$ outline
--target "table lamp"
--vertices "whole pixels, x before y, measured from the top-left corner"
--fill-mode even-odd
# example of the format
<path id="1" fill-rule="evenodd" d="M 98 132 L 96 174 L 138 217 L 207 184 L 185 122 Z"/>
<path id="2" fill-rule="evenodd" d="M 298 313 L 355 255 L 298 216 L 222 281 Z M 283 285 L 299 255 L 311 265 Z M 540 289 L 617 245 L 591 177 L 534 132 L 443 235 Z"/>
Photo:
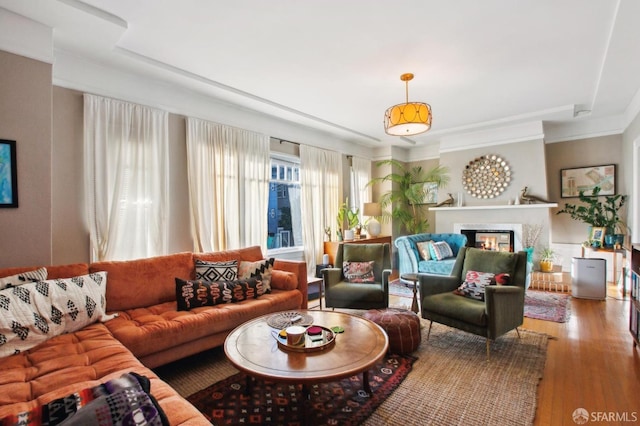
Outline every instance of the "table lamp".
<path id="1" fill-rule="evenodd" d="M 368 234 L 372 237 L 377 237 L 381 232 L 381 224 L 376 218 L 382 215 L 382 209 L 380 203 L 370 202 L 372 203 L 364 203 L 363 212 L 363 216 L 368 216 L 369 218 L 367 221 L 367 228 Z"/>

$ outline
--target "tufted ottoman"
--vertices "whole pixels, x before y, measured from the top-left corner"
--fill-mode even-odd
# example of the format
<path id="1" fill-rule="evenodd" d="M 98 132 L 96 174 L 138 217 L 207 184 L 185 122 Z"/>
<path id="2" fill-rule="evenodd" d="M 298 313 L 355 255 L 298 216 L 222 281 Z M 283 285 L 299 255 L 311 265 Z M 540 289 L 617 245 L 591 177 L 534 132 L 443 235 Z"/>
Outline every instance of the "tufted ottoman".
<path id="1" fill-rule="evenodd" d="M 420 319 L 414 312 L 408 310 L 391 308 L 383 309 L 368 310 L 363 317 L 377 324 L 385 330 L 389 339 L 389 352 L 393 353 L 402 354 L 410 353 L 416 350 L 421 342 Z"/>

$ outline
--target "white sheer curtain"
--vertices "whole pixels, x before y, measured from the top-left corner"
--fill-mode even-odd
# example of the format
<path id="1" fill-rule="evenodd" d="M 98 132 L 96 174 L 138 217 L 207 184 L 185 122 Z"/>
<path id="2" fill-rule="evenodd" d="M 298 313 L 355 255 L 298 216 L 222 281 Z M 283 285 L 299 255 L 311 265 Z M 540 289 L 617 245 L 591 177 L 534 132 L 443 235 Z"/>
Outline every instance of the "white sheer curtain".
<path id="1" fill-rule="evenodd" d="M 168 116 L 166 112 L 139 105 L 93 95 L 84 94 L 84 130 L 85 186 L 88 219 L 93 260 L 123 260 L 167 254 L 168 221 Z"/>
<path id="2" fill-rule="evenodd" d="M 187 118 L 187 164 L 192 234 L 194 241 L 194 251 L 207 252 L 239 248 L 257 244 L 266 252 L 270 161 L 269 142 L 268 136 L 194 118 Z"/>
<path id="3" fill-rule="evenodd" d="M 360 212 L 360 219 L 362 223 L 362 216 L 364 203 L 371 202 L 372 198 L 371 196 L 372 190 L 367 184 L 371 179 L 371 162 L 372 161 L 354 156 L 352 158 L 350 186 L 350 203 L 352 208 L 358 208 Z"/>
<path id="4" fill-rule="evenodd" d="M 320 263 L 323 254 L 324 230 L 326 226 L 330 226 L 335 236 L 336 217 L 340 203 L 340 184 L 342 180 L 342 168 L 341 157 L 339 153 L 316 148 L 300 144 L 301 194 L 301 212 L 303 228 L 303 236 L 305 259 L 307 263 L 308 271 L 315 271 L 315 266 Z"/>

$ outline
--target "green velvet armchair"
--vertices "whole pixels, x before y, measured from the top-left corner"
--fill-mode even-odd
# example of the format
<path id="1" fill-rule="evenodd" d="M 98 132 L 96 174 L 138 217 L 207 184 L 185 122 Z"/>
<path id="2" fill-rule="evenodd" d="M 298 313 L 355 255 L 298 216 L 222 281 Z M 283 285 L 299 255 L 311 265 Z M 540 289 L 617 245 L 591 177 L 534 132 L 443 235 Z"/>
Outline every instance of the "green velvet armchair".
<path id="1" fill-rule="evenodd" d="M 322 269 L 324 283 L 326 307 L 337 308 L 364 309 L 378 309 L 388 307 L 389 299 L 389 277 L 391 273 L 391 264 L 390 247 L 389 243 L 379 244 L 339 244 L 335 257 L 335 263 L 334 268 Z M 373 260 L 373 282 L 350 282 L 345 276 L 343 265 L 347 262 L 369 262 Z"/>
<path id="2" fill-rule="evenodd" d="M 525 252 L 514 253 L 490 251 L 464 247 L 457 258 L 451 276 L 419 275 L 420 284 L 419 288 L 422 305 L 422 317 L 431 321 L 429 327 L 428 340 L 433 321 L 471 333 L 486 337 L 487 360 L 490 354 L 490 341 L 513 329 L 519 333 L 517 327 L 522 326 L 524 315 L 524 301 L 527 257 Z M 510 285 L 487 285 L 484 289 L 484 300 L 478 300 L 453 293 L 465 280 L 468 271 L 485 272 L 497 274 L 506 273 L 510 275 Z"/>

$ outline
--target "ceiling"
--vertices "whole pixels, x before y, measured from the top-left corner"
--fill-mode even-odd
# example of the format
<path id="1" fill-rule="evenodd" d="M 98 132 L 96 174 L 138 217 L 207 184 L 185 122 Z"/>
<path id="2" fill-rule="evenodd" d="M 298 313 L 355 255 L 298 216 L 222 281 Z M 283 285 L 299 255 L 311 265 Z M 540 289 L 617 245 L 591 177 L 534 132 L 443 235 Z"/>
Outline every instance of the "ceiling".
<path id="1" fill-rule="evenodd" d="M 638 112 L 634 108 L 640 101 L 640 2 L 633 0 L 455 0 L 447 2 L 430 0 L 351 1 L 247 0 L 223 1 L 187 0 L 0 0 L 1 7 L 54 28 L 54 81 L 56 74 L 56 56 L 64 52 L 132 72 L 137 72 L 197 90 L 227 102 L 329 132 L 362 145 L 418 146 L 441 142 L 451 135 L 540 120 L 551 126 L 583 126 L 595 134 L 622 130 Z M 405 88 L 399 76 L 407 71 L 416 75 L 409 85 L 409 100 L 430 103 L 434 113 L 432 130 L 406 139 L 384 134 L 383 113 L 389 106 L 404 102 Z"/>

